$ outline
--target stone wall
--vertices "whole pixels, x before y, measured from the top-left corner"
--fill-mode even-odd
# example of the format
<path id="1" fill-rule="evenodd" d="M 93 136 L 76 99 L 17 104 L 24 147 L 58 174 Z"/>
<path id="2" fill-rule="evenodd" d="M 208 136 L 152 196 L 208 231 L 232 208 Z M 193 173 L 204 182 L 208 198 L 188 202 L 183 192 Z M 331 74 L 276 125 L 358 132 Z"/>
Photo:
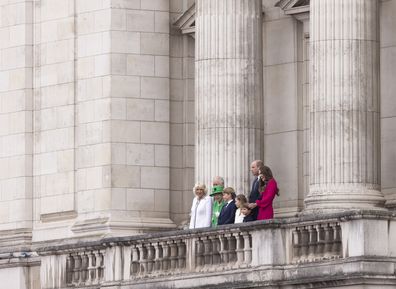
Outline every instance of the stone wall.
<path id="1" fill-rule="evenodd" d="M 64 0 L 45 1 L 35 1 L 33 6 L 34 32 L 33 53 L 34 64 L 33 68 L 34 78 L 33 101 L 34 109 L 33 170 L 34 224 L 35 230 L 33 234 L 33 239 L 55 238 L 59 237 L 59 232 L 53 231 L 51 235 L 46 231 L 41 231 L 46 225 L 41 222 L 51 222 L 54 216 L 59 219 L 67 219 L 75 216 L 75 171 L 76 167 L 75 160 L 75 155 L 77 118 L 76 109 L 77 100 L 75 94 L 77 90 L 77 69 L 75 65 L 75 50 L 77 46 L 77 41 L 74 32 L 76 28 L 75 7 L 73 2 Z M 68 236 L 63 231 L 61 236 Z"/>
<path id="2" fill-rule="evenodd" d="M 0 6 L 0 64 L 0 159 L 0 248 L 6 246 L 8 250 L 10 245 L 6 240 L 13 239 L 13 246 L 25 247 L 30 245 L 32 231 L 33 207 L 32 203 L 33 193 L 32 167 L 33 163 L 33 93 L 32 89 L 33 85 L 33 51 L 32 47 L 33 39 L 33 1 L 1 1 Z"/>
<path id="3" fill-rule="evenodd" d="M 194 72 L 194 39 L 181 35 L 173 28 L 170 41 L 170 24 L 193 2 L 177 1 L 72 1 L 66 0 L 44 1 L 2 1 L 1 12 L 1 148 L 1 234 L 22 242 L 30 242 L 33 220 L 35 241 L 67 237 L 84 232 L 84 227 L 96 224 L 99 231 L 106 232 L 108 228 L 99 224 L 108 222 L 110 215 L 117 228 L 126 224 L 128 230 L 134 230 L 132 223 L 139 227 L 142 220 L 146 221 L 147 228 L 174 226 L 169 212 L 178 223 L 186 220 L 192 197 L 194 154 L 193 146 L 194 136 Z"/>
<path id="4" fill-rule="evenodd" d="M 30 256 L 31 245 L 77 238 L 94 241 L 106 236 L 131 235 L 148 231 L 174 229 L 186 221 L 190 210 L 196 165 L 195 160 L 195 41 L 192 35 L 182 34 L 172 23 L 193 4 L 193 0 L 2 0 L 0 4 L 0 272 L 1 288 L 40 288 L 39 261 L 44 261 L 41 278 L 46 285 L 52 262 L 58 262 L 52 253 L 42 260 Z M 303 209 L 303 201 L 309 189 L 310 173 L 308 166 L 310 156 L 309 137 L 309 14 L 288 12 L 274 5 L 298 2 L 265 0 L 263 6 L 263 99 L 262 147 L 257 151 L 272 169 L 280 187 L 281 196 L 275 199 L 276 217 L 294 216 Z M 394 99 L 396 67 L 396 49 L 395 26 L 396 0 L 380 0 L 380 4 L 381 154 L 381 189 L 391 210 L 396 206 L 396 179 L 394 174 L 396 159 L 396 103 Z M 384 219 L 377 222 L 368 221 L 355 222 L 356 227 L 341 228 L 349 243 L 344 243 L 344 258 L 385 254 L 385 249 L 394 258 L 394 232 L 382 246 L 365 247 L 372 238 L 371 231 L 379 235 L 387 233 Z M 205 247 L 213 248 L 212 235 L 206 234 L 196 236 L 207 275 L 187 275 L 201 287 L 218 282 Z M 346 264 L 356 269 L 384 263 L 371 260 L 346 259 L 333 265 L 320 264 L 323 271 L 341 272 Z M 249 280 L 257 280 L 257 274 L 278 278 L 280 273 L 293 281 L 294 269 L 279 272 L 279 268 L 258 272 L 248 268 Z M 307 242 L 323 229 L 309 228 L 290 234 Z M 276 246 L 274 234 L 283 234 L 284 230 L 265 230 L 251 234 L 257 242 L 265 235 Z M 258 251 L 251 264 L 260 265 L 256 258 L 284 258 L 294 248 L 290 242 L 283 256 L 273 256 Z M 190 286 L 183 272 L 174 280 L 163 280 L 165 285 Z M 221 280 L 245 279 L 246 272 L 231 269 Z M 363 229 L 366 242 L 362 245 L 353 233 Z M 382 274 L 390 274 L 394 262 L 386 260 Z M 298 272 L 314 273 L 309 264 Z M 248 167 L 240 166 L 239 171 L 247 176 Z M 371 286 L 394 286 L 385 283 L 378 285 L 372 280 Z M 300 254 L 309 259 L 309 251 Z"/>
<path id="5" fill-rule="evenodd" d="M 381 183 L 382 191 L 387 199 L 387 203 L 389 207 L 396 207 L 396 180 L 395 176 L 396 152 L 396 107 L 395 98 L 396 84 L 393 77 L 396 73 L 396 36 L 394 32 L 396 25 L 396 21 L 393 16 L 396 12 L 396 0 L 382 0 L 380 8 L 380 50 L 381 68 L 380 72 L 381 78 Z"/>
<path id="6" fill-rule="evenodd" d="M 41 289 L 40 272 L 40 258 L 36 256 L 31 256 L 30 254 L 23 256 L 19 254 L 15 254 L 12 256 L 5 256 L 3 253 L 0 257 L 0 289 L 8 289 L 12 288 L 21 289 Z"/>
<path id="7" fill-rule="evenodd" d="M 35 117 L 35 209 L 35 240 L 91 234 L 121 234 L 146 229 L 175 226 L 170 219 L 170 120 L 169 15 L 170 1 L 158 1 L 154 3 L 143 1 L 38 1 L 35 6 L 36 24 L 35 50 L 38 61 L 35 67 L 35 103 L 37 107 Z M 64 7 L 63 12 L 50 13 L 59 6 Z"/>
<path id="8" fill-rule="evenodd" d="M 21 240 L 29 240 L 34 219 L 34 241 L 49 238 L 69 237 L 78 232 L 83 233 L 84 227 L 109 222 L 110 215 L 117 227 L 131 230 L 144 219 L 149 227 L 175 226 L 187 219 L 192 197 L 191 191 L 194 181 L 194 38 L 182 35 L 171 24 L 193 3 L 182 1 L 159 1 L 151 4 L 139 1 L 42 1 L 9 1 L 2 4 L 2 52 L 1 129 L 2 149 L 1 200 L 2 228 L 5 235 L 15 234 Z M 308 192 L 309 174 L 307 167 L 309 157 L 308 132 L 308 43 L 307 19 L 287 15 L 279 7 L 275 7 L 276 1 L 264 1 L 263 5 L 264 15 L 263 29 L 264 93 L 263 117 L 264 147 L 263 160 L 272 167 L 281 187 L 281 195 L 275 202 L 277 216 L 293 215 L 302 209 L 304 196 Z M 392 81 L 388 80 L 392 72 L 393 50 L 391 27 L 395 0 L 381 1 L 381 54 L 382 188 L 391 205 L 394 198 L 393 157 L 394 132 L 391 123 L 393 118 Z M 103 233 L 111 230 L 109 226 L 98 225 Z"/>
<path id="9" fill-rule="evenodd" d="M 263 83 L 264 99 L 262 112 L 264 117 L 264 161 L 272 170 L 280 186 L 280 195 L 275 202 L 277 216 L 292 216 L 302 210 L 304 197 L 307 192 L 309 181 L 306 176 L 308 172 L 307 139 L 304 139 L 304 130 L 307 126 L 308 121 L 304 112 L 308 105 L 308 89 L 302 86 L 308 82 L 308 78 L 304 71 L 308 64 L 303 61 L 307 59 L 308 54 L 306 50 L 305 36 L 309 29 L 307 20 L 297 19 L 291 15 L 286 15 L 283 10 L 274 6 L 278 1 L 263 1 L 264 18 L 263 29 L 263 54 L 264 76 Z"/>
<path id="10" fill-rule="evenodd" d="M 190 0 L 186 1 L 175 0 L 177 1 L 170 1 L 170 23 L 171 27 L 170 44 L 170 133 L 170 210 L 172 219 L 177 225 L 187 221 L 190 210 L 193 197 L 192 189 L 194 185 L 194 177 L 195 155 L 194 147 L 195 135 L 195 112 L 194 81 L 194 70 L 195 40 L 191 36 L 180 33 L 179 29 L 172 24 L 191 6 L 194 1 Z"/>

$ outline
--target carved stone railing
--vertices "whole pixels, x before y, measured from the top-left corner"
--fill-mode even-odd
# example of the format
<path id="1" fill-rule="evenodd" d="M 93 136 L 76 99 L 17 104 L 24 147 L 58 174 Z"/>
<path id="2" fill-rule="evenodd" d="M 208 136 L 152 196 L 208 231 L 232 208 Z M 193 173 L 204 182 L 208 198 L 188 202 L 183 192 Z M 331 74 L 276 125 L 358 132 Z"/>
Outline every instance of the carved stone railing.
<path id="1" fill-rule="evenodd" d="M 327 270 L 338 272 L 342 278 L 346 278 L 343 269 L 347 268 L 356 275 L 365 263 L 351 264 L 366 256 L 396 258 L 396 246 L 392 245 L 396 240 L 396 217 L 393 213 L 380 212 L 354 212 L 315 216 L 307 216 L 293 219 L 260 221 L 235 225 L 221 226 L 214 229 L 202 229 L 166 232 L 127 237 L 107 238 L 92 242 L 82 242 L 51 246 L 40 246 L 37 251 L 41 259 L 42 289 L 65 288 L 174 288 L 199 288 L 199 286 L 213 286 L 220 282 L 234 284 L 237 278 L 245 280 L 243 284 L 239 283 L 235 288 L 248 288 L 262 279 L 264 285 L 270 282 L 299 282 L 310 275 L 313 279 L 321 277 L 315 266 L 326 266 Z M 378 234 L 386 235 L 387 245 L 383 247 L 377 247 Z M 183 283 L 186 278 L 190 280 L 200 279 L 200 283 Z M 384 266 L 393 262 L 387 261 L 378 266 L 378 271 Z M 266 274 L 257 275 L 259 270 L 265 270 Z M 347 267 L 342 267 L 342 262 L 349 262 Z M 151 286 L 144 287 L 147 281 Z"/>
<path id="2" fill-rule="evenodd" d="M 179 274 L 186 270 L 186 240 L 177 238 L 173 240 L 153 240 L 148 242 L 142 241 L 133 242 L 127 246 L 123 246 L 124 252 L 124 257 L 126 255 L 124 276 L 133 279 L 144 278 L 150 276 L 155 276 L 166 275 L 170 273 Z M 130 265 L 130 269 L 128 272 L 128 265 Z"/>
<path id="3" fill-rule="evenodd" d="M 104 258 L 105 250 L 85 250 L 83 251 L 78 251 L 71 253 L 69 253 L 66 259 L 66 284 L 69 286 L 77 287 L 81 285 L 95 285 L 100 284 L 104 277 Z"/>
<path id="4" fill-rule="evenodd" d="M 293 250 L 293 263 L 306 262 L 340 258 L 342 255 L 342 249 L 341 228 L 339 222 L 334 222 L 332 223 L 326 223 L 309 225 L 296 227 L 292 230 L 293 238 L 292 246 Z"/>
<path id="5" fill-rule="evenodd" d="M 189 272 L 214 272 L 249 267 L 252 260 L 252 240 L 249 231 L 242 231 L 239 227 L 227 230 L 221 230 L 196 233 L 186 235 L 181 232 L 174 232 L 174 236 L 155 235 L 151 238 L 132 239 L 122 238 L 113 239 L 109 242 L 105 241 L 95 247 L 79 248 L 73 251 L 68 249 L 66 260 L 66 286 L 73 287 L 95 285 L 99 284 L 104 280 L 106 268 L 106 279 L 125 280 L 134 280 L 181 274 Z"/>
<path id="6" fill-rule="evenodd" d="M 229 232 L 220 234 L 216 233 L 205 234 L 195 239 L 195 268 L 199 271 L 203 270 L 206 271 L 217 271 L 227 269 L 246 267 L 250 265 L 252 260 L 251 237 L 250 232 L 243 232 L 236 230 Z"/>

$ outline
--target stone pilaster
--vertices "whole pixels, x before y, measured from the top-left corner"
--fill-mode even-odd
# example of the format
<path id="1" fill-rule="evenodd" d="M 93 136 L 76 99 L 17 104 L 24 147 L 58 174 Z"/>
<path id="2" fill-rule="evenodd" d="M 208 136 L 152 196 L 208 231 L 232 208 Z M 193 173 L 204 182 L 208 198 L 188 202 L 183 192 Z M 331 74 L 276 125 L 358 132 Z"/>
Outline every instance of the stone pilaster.
<path id="1" fill-rule="evenodd" d="M 9 252 L 13 250 L 29 250 L 32 234 L 32 214 L 33 210 L 32 191 L 32 147 L 32 57 L 32 37 L 33 2 L 29 0 L 21 1 L 1 1 L 0 6 L 0 141 L 0 249 Z"/>
<path id="2" fill-rule="evenodd" d="M 35 0 L 33 6 L 33 85 L 33 198 L 34 203 L 33 218 L 33 233 L 32 237 L 34 242 L 56 238 L 63 238 L 68 235 L 69 226 L 76 215 L 75 174 L 75 148 L 77 125 L 76 103 L 75 92 L 77 88 L 77 69 L 75 59 L 75 54 L 77 43 L 74 32 L 76 28 L 75 3 L 65 0 L 58 1 L 44 0 Z"/>
<path id="3" fill-rule="evenodd" d="M 364 208 L 382 207 L 384 199 L 380 191 L 380 129 L 379 106 L 379 50 L 378 1 L 369 0 L 331 1 L 312 0 L 311 5 L 311 39 L 312 43 L 311 116 L 311 156 L 310 193 L 305 201 L 307 209 Z"/>
<path id="4" fill-rule="evenodd" d="M 170 163 L 169 66 L 169 1 L 120 1 L 116 5 L 114 1 L 77 1 L 77 22 L 78 52 L 77 56 L 79 89 L 77 93 L 78 107 L 78 146 L 76 156 L 77 173 L 76 189 L 78 212 L 78 218 L 71 229 L 77 236 L 99 234 L 125 235 L 148 230 L 156 230 L 174 228 L 175 224 L 170 220 L 170 184 Z"/>
<path id="5" fill-rule="evenodd" d="M 238 0 L 234 1 L 222 0 L 198 0 L 197 5 L 196 28 L 196 171 L 196 179 L 209 185 L 214 176 L 220 175 L 225 177 L 226 185 L 234 187 L 238 193 L 247 191 L 249 187 L 249 162 L 261 157 L 262 83 L 262 13 L 261 0 Z"/>

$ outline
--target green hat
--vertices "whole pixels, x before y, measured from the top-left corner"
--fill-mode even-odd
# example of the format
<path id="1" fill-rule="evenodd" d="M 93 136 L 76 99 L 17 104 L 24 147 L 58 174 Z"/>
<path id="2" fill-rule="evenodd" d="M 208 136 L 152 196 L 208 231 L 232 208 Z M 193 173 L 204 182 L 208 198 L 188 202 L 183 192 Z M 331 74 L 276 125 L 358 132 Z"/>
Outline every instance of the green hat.
<path id="1" fill-rule="evenodd" d="M 212 191 L 210 195 L 211 196 L 215 195 L 216 194 L 222 194 L 224 189 L 224 187 L 219 185 L 215 185 L 214 187 L 213 185 Z"/>

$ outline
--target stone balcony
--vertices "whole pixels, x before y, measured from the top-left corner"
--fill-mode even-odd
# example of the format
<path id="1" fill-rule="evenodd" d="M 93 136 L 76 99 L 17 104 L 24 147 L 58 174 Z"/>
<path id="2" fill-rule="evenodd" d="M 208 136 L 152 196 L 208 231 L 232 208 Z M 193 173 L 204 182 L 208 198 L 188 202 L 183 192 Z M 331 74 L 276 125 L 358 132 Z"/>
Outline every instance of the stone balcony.
<path id="1" fill-rule="evenodd" d="M 257 288 L 323 288 L 365 284 L 375 288 L 395 288 L 396 284 L 395 270 L 396 264 L 396 214 L 382 211 L 352 211 L 342 213 L 278 220 L 260 221 L 238 225 L 222 226 L 216 229 L 202 229 L 166 232 L 127 237 L 107 238 L 92 242 L 87 241 L 54 245 L 37 244 L 37 250 L 41 260 L 41 283 L 43 289 L 56 288 Z"/>

